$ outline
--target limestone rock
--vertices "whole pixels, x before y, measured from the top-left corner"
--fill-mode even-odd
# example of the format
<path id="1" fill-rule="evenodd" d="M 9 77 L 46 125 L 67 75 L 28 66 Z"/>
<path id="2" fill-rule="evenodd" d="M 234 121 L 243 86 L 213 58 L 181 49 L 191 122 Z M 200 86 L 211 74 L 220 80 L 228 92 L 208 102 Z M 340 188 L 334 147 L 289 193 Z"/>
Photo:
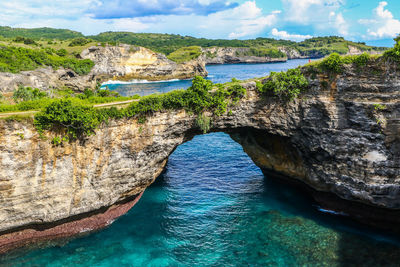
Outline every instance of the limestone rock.
<path id="1" fill-rule="evenodd" d="M 246 83 L 247 96 L 231 109 L 231 114 L 213 118 L 212 131 L 228 132 L 240 144 L 258 166 L 265 171 L 272 171 L 308 186 L 323 196 L 330 194 L 345 202 L 343 208 L 362 206 L 366 208 L 368 218 L 392 222 L 395 228 L 399 226 L 400 192 L 400 72 L 395 65 L 378 63 L 367 66 L 361 71 L 350 66 L 345 67 L 343 74 L 333 77 L 322 75 L 308 75 L 311 88 L 299 98 L 289 103 L 282 102 L 273 97 L 259 97 L 255 83 Z M 97 130 L 95 135 L 89 137 L 83 142 L 79 141 L 53 147 L 50 142 L 53 133 L 48 133 L 48 140 L 41 139 L 31 123 L 0 121 L 0 217 L 0 232 L 10 232 L 33 228 L 39 225 L 52 225 L 56 222 L 105 208 L 143 192 L 162 171 L 170 155 L 176 147 L 202 132 L 196 126 L 196 116 L 181 110 L 168 112 L 159 112 L 147 118 L 145 124 L 140 124 L 134 119 L 113 121 Z M 360 210 L 353 208 L 350 215 L 360 218 Z M 339 201 L 330 203 L 340 210 Z M 376 109 L 376 104 L 383 105 L 385 109 Z"/>

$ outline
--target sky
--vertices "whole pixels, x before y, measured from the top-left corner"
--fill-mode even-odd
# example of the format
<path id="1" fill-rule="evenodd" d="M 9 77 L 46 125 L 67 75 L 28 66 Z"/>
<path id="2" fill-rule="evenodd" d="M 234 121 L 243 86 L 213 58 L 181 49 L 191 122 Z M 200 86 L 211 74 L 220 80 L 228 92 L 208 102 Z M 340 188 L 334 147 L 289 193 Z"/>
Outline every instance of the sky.
<path id="1" fill-rule="evenodd" d="M 259 37 L 267 37 L 299 41 L 316 36 L 326 36 L 333 35 L 342 36 L 349 40 L 365 42 L 372 45 L 392 46 L 394 37 L 400 34 L 400 0 L 377 1 L 369 0 L 192 0 L 55 0 L 10 0 L 0 2 L 0 25 L 6 26 L 31 28 L 36 27 L 48 27 L 72 29 L 88 35 L 96 34 L 107 31 L 119 31 L 169 33 L 216 39 L 247 39 Z"/>

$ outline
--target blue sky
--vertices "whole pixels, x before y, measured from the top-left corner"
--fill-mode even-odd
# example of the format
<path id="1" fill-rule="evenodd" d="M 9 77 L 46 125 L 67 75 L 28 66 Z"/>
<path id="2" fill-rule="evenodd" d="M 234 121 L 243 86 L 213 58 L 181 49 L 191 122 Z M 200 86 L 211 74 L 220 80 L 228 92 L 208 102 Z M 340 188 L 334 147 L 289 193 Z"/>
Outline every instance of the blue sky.
<path id="1" fill-rule="evenodd" d="M 95 34 L 106 31 L 123 31 L 173 33 L 198 37 L 214 38 L 241 39 L 260 37 L 268 37 L 298 41 L 315 36 L 339 35 L 354 41 L 362 41 L 372 44 L 389 46 L 393 44 L 392 39 L 400 33 L 400 0 L 376 1 L 368 0 L 228 0 L 67 0 L 45 1 L 41 0 L 0 1 L 0 9 L 2 13 L 0 24 L 15 27 L 44 27 L 67 28 L 79 31 L 85 34 Z"/>

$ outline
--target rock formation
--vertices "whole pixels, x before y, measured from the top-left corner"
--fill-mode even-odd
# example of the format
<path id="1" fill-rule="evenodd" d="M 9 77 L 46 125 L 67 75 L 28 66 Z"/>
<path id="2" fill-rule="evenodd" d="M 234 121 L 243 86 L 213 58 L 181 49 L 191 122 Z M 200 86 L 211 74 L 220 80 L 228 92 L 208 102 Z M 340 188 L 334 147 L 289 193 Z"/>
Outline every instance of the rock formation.
<path id="1" fill-rule="evenodd" d="M 267 57 L 249 56 L 242 56 L 248 52 L 249 52 L 250 48 L 238 47 L 213 47 L 209 48 L 203 48 L 203 54 L 205 57 L 206 64 L 222 64 L 245 63 L 256 63 L 279 62 L 283 62 L 287 61 L 288 57 L 276 58 Z"/>
<path id="2" fill-rule="evenodd" d="M 400 73 L 396 66 L 377 62 L 360 69 L 347 66 L 341 75 L 327 75 L 306 73 L 311 85 L 309 90 L 299 98 L 289 103 L 282 102 L 274 97 L 261 97 L 257 92 L 255 83 L 244 84 L 248 94 L 226 115 L 212 118 L 212 131 L 220 131 L 228 133 L 243 146 L 244 150 L 264 172 L 279 175 L 291 181 L 296 181 L 305 186 L 321 205 L 337 211 L 342 211 L 364 222 L 399 231 L 400 213 Z M 30 122 L 0 121 L 0 237 L 0 252 L 31 243 L 93 230 L 104 226 L 129 209 L 142 193 L 164 169 L 169 156 L 176 147 L 201 132 L 196 125 L 196 116 L 181 110 L 152 114 L 143 125 L 134 119 L 113 121 L 97 130 L 96 134 L 83 141 L 78 141 L 60 146 L 52 146 L 49 140 L 52 134 L 47 132 L 48 140 L 41 139 Z"/>
<path id="3" fill-rule="evenodd" d="M 318 50 L 312 50 L 304 52 L 301 52 L 294 48 L 286 46 L 277 47 L 279 51 L 285 54 L 285 56 L 280 58 L 263 57 L 253 56 L 242 56 L 249 53 L 250 48 L 246 47 L 217 47 L 203 48 L 203 54 L 205 57 L 206 64 L 223 64 L 246 63 L 263 63 L 280 62 L 284 62 L 290 59 L 315 58 L 321 58 L 325 56 Z M 360 49 L 354 46 L 349 45 L 348 47 L 349 51 L 348 51 L 347 55 L 358 55 L 364 53 Z M 370 51 L 367 53 L 374 54 L 378 54 L 381 52 L 375 51 Z"/>

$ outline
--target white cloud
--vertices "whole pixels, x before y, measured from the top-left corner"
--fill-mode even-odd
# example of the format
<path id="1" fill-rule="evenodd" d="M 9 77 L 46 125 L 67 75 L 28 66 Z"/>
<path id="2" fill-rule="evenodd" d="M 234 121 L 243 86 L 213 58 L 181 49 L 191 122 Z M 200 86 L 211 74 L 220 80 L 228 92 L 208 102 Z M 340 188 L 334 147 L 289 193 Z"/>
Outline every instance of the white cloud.
<path id="1" fill-rule="evenodd" d="M 286 20 L 298 23 L 305 24 L 317 22 L 325 22 L 330 13 L 335 11 L 339 9 L 344 4 L 344 0 L 281 0 L 284 6 L 285 12 L 285 16 Z"/>
<path id="2" fill-rule="evenodd" d="M 393 14 L 388 10 L 384 8 L 389 4 L 387 2 L 383 1 L 378 4 L 378 6 L 373 10 L 374 18 L 372 19 L 363 19 L 359 20 L 360 24 L 368 25 L 369 27 L 367 30 L 369 36 L 375 38 L 392 38 L 397 36 L 400 32 L 400 21 L 394 18 Z"/>
<path id="3" fill-rule="evenodd" d="M 338 12 L 345 4 L 345 0 L 282 0 L 284 8 L 285 15 L 284 17 L 286 22 L 304 25 L 306 26 L 310 26 L 314 29 L 320 32 L 328 32 L 345 36 L 349 36 L 349 26 L 342 13 Z"/>
<path id="4" fill-rule="evenodd" d="M 276 37 L 276 38 L 288 40 L 298 41 L 302 41 L 306 39 L 312 38 L 314 36 L 309 35 L 291 34 L 290 34 L 286 31 L 280 31 L 276 28 L 273 28 L 271 32 L 272 36 Z"/>
<path id="5" fill-rule="evenodd" d="M 336 15 L 335 22 L 335 26 L 339 34 L 343 36 L 347 36 L 349 35 L 348 28 L 349 28 L 348 24 L 345 20 L 342 14 L 343 13 L 340 13 Z"/>
<path id="6" fill-rule="evenodd" d="M 255 1 L 248 1 L 235 8 L 211 14 L 206 17 L 199 18 L 198 24 L 198 28 L 203 33 L 202 36 L 209 35 L 205 31 L 211 31 L 219 34 L 219 38 L 234 38 L 253 37 L 259 35 L 269 26 L 274 25 L 277 21 L 280 11 L 274 11 L 266 15 L 263 14 L 262 9 L 257 6 Z M 191 22 L 194 24 L 193 17 Z"/>
<path id="7" fill-rule="evenodd" d="M 263 15 L 262 10 L 257 6 L 255 1 L 249 1 L 236 8 L 231 11 L 233 12 L 225 12 L 228 18 L 235 19 L 239 21 L 239 25 L 229 34 L 229 38 L 240 38 L 259 34 L 268 26 L 270 26 L 276 23 L 278 14 L 281 12 L 279 11 L 274 11 L 268 15 Z"/>

